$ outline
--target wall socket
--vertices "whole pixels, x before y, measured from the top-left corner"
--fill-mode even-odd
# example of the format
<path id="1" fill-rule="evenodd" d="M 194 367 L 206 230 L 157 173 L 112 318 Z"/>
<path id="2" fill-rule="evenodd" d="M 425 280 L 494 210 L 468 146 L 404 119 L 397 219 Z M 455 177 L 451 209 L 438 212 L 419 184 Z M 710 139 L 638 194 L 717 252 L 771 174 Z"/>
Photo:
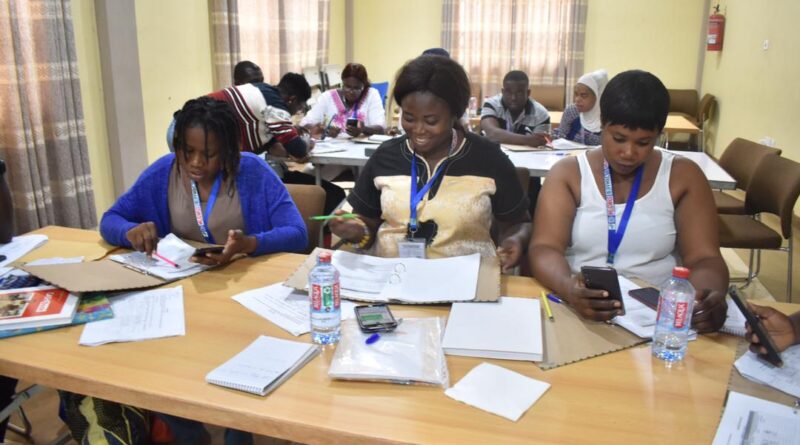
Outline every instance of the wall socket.
<path id="1" fill-rule="evenodd" d="M 770 46 L 770 41 L 767 39 L 766 38 L 763 42 L 762 47 L 764 51 L 768 50 Z"/>
<path id="2" fill-rule="evenodd" d="M 765 136 L 759 140 L 759 143 L 770 147 L 775 147 L 776 143 L 774 139 L 768 136 Z"/>

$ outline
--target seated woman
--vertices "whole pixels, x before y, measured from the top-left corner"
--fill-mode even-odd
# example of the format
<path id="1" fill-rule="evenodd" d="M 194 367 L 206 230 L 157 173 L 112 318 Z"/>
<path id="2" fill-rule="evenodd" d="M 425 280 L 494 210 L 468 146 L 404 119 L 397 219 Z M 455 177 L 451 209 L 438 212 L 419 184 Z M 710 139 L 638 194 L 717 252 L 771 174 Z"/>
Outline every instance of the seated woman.
<path id="1" fill-rule="evenodd" d="M 608 80 L 608 76 L 605 70 L 598 70 L 581 76 L 574 88 L 574 100 L 572 104 L 568 105 L 563 114 L 558 128 L 554 129 L 552 133 L 554 138 L 563 138 L 587 145 L 598 145 L 602 144 L 601 135 L 601 121 L 600 100 Z"/>
<path id="2" fill-rule="evenodd" d="M 264 160 L 253 154 L 239 152 L 239 127 L 229 104 L 207 97 L 187 101 L 178 114 L 174 142 L 175 152 L 162 157 L 144 171 L 134 185 L 103 215 L 100 225 L 100 233 L 108 243 L 150 253 L 154 250 L 159 238 L 171 232 L 182 238 L 225 245 L 223 252 L 192 259 L 203 264 L 225 264 L 236 254 L 260 255 L 273 252 L 300 251 L 307 246 L 306 227 L 296 207 L 284 186 Z"/>
<path id="3" fill-rule="evenodd" d="M 550 171 L 540 194 L 529 253 L 534 276 L 543 285 L 557 292 L 584 317 L 596 320 L 608 320 L 621 313 L 619 303 L 608 298 L 606 292 L 586 288 L 579 272 L 583 265 L 600 266 L 610 264 L 623 276 L 638 278 L 659 286 L 669 277 L 674 266 L 679 264 L 691 269 L 690 281 L 698 291 L 692 321 L 694 327 L 702 332 L 718 330 L 724 322 L 726 310 L 725 296 L 728 282 L 728 271 L 719 251 L 716 210 L 708 182 L 699 167 L 690 160 L 653 148 L 665 124 L 669 106 L 668 91 L 657 77 L 642 71 L 628 71 L 615 76 L 608 84 L 600 100 L 602 123 L 602 146 L 559 161 Z"/>
<path id="4" fill-rule="evenodd" d="M 406 135 L 386 142 L 372 155 L 362 171 L 348 200 L 359 217 L 355 219 L 336 218 L 330 222 L 331 231 L 343 239 L 364 248 L 371 248 L 371 254 L 388 257 L 425 255 L 430 258 L 455 256 L 478 252 L 485 256 L 495 256 L 498 251 L 505 269 L 518 264 L 530 232 L 527 199 L 517 179 L 513 165 L 497 144 L 475 134 L 464 131 L 459 122 L 470 96 L 469 81 L 463 68 L 453 60 L 439 56 L 421 56 L 407 63 L 401 70 L 395 82 L 394 97 L 402 108 L 402 122 Z M 501 226 L 500 248 L 496 249 L 489 232 L 493 218 L 497 219 Z"/>
<path id="5" fill-rule="evenodd" d="M 336 137 L 343 130 L 353 137 L 362 135 L 383 134 L 385 130 L 385 115 L 382 98 L 376 88 L 371 88 L 366 69 L 362 64 L 351 63 L 346 65 L 341 74 L 342 84 L 341 88 L 326 91 L 319 96 L 315 104 L 302 120 L 300 125 L 309 129 L 315 138 L 321 138 L 325 136 Z M 348 121 L 357 120 L 357 125 L 348 125 Z"/>

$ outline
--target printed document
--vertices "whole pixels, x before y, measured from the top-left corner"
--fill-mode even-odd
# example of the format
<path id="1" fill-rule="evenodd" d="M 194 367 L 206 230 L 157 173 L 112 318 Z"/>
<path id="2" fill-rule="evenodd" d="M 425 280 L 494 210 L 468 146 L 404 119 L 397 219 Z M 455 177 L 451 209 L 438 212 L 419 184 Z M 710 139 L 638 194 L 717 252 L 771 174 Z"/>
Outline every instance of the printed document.
<path id="1" fill-rule="evenodd" d="M 148 256 L 142 252 L 134 252 L 110 256 L 111 260 L 127 265 L 146 274 L 151 274 L 167 280 L 175 280 L 190 277 L 211 267 L 188 261 L 196 249 L 171 233 L 158 242 L 156 251 L 161 258 L 157 256 Z M 175 264 L 170 264 L 163 258 Z"/>
<path id="2" fill-rule="evenodd" d="M 158 289 L 141 292 L 132 292 L 109 298 L 114 317 L 86 324 L 80 339 L 79 344 L 87 346 L 96 346 L 108 343 L 137 341 L 174 336 L 180 336 L 185 335 L 185 324 L 182 286 L 172 288 Z"/>
<path id="3" fill-rule="evenodd" d="M 755 382 L 769 386 L 800 399 L 800 345 L 796 345 L 787 349 L 781 353 L 781 357 L 784 363 L 782 367 L 777 367 L 758 358 L 755 353 L 748 351 L 739 358 L 734 364 L 738 371 L 746 378 Z"/>
<path id="4" fill-rule="evenodd" d="M 40 246 L 47 242 L 48 238 L 46 235 L 36 234 L 29 235 L 13 237 L 10 243 L 0 244 L 0 254 L 6 257 L 4 260 L 0 261 L 0 268 L 13 262 Z"/>
<path id="5" fill-rule="evenodd" d="M 800 413 L 798 409 L 731 391 L 728 395 L 727 403 L 712 445 L 779 445 L 800 445 Z"/>

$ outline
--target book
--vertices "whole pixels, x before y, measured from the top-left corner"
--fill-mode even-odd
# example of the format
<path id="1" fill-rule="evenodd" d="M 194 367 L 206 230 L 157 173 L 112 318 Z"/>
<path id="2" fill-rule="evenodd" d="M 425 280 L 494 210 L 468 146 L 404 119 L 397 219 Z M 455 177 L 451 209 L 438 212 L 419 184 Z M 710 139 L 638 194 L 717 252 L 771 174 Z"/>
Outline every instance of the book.
<path id="1" fill-rule="evenodd" d="M 68 326 L 77 325 L 105 319 L 112 318 L 113 314 L 108 297 L 104 294 L 94 294 L 92 295 L 85 295 L 81 297 L 76 313 L 71 322 L 65 324 L 26 328 L 0 330 L 0 339 L 50 330 Z"/>
<path id="2" fill-rule="evenodd" d="M 464 356 L 525 361 L 543 361 L 542 318 L 539 299 L 502 297 L 497 303 L 453 303 L 446 327 L 442 346 L 446 354 Z"/>
<path id="3" fill-rule="evenodd" d="M 206 382 L 233 389 L 263 396 L 269 393 L 279 386 L 320 352 L 319 346 L 310 344 L 286 340 L 265 336 L 259 336 L 255 341 L 232 358 L 210 372 L 206 376 Z"/>
<path id="4" fill-rule="evenodd" d="M 74 316 L 78 305 L 78 297 L 65 290 L 54 287 L 36 287 L 9 290 L 0 292 L 0 330 L 29 328 L 33 328 L 70 323 Z"/>

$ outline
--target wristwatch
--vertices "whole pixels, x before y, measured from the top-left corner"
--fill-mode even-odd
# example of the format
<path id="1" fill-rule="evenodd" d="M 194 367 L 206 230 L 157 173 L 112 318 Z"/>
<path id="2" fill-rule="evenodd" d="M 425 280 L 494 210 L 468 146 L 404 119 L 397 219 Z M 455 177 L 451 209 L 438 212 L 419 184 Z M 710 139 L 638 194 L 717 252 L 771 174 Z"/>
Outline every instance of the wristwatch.
<path id="1" fill-rule="evenodd" d="M 4 161 L 5 160 L 0 159 L 0 176 L 2 176 L 5 174 L 6 170 L 6 165 Z"/>

